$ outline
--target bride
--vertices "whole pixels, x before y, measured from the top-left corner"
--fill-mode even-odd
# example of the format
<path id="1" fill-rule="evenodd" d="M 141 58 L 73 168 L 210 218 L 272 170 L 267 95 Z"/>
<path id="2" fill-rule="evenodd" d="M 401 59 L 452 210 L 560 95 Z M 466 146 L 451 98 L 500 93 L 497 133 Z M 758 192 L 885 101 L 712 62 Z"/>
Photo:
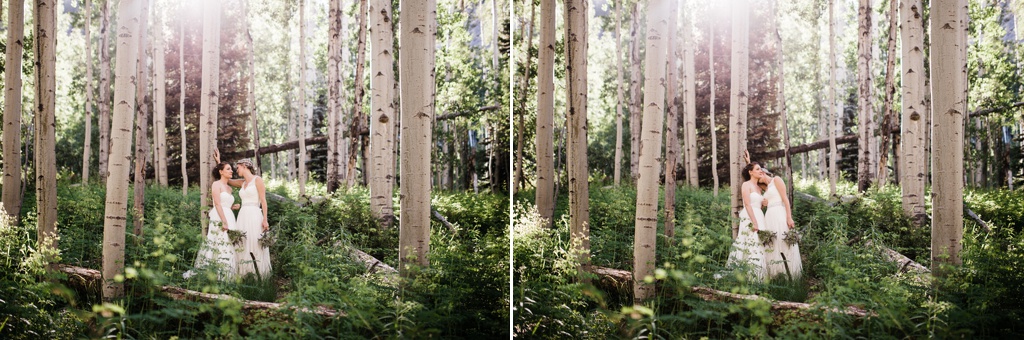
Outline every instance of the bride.
<path id="1" fill-rule="evenodd" d="M 241 199 L 241 207 L 238 212 L 237 227 L 247 235 L 242 243 L 242 250 L 236 254 L 238 276 L 244 276 L 250 273 L 258 273 L 259 277 L 265 279 L 270 277 L 271 267 L 269 249 L 259 243 L 263 234 L 269 230 L 267 215 L 267 204 L 263 179 L 253 173 L 254 165 L 250 159 L 243 159 L 236 162 L 238 172 L 243 178 L 240 188 L 239 195 Z"/>
<path id="2" fill-rule="evenodd" d="M 213 199 L 213 207 L 209 212 L 210 223 L 207 232 L 206 239 L 198 253 L 195 262 L 195 269 L 210 267 L 216 271 L 220 280 L 227 280 L 233 278 L 236 271 L 234 255 L 235 251 L 227 232 L 236 228 L 236 219 L 231 210 L 234 200 L 231 187 L 227 184 L 232 175 L 232 169 L 230 163 L 222 162 L 217 165 L 213 173 L 213 177 L 218 179 L 211 185 L 211 192 Z M 184 278 L 188 279 L 196 274 L 195 270 L 190 270 L 183 274 Z"/>
<path id="3" fill-rule="evenodd" d="M 766 264 L 765 253 L 758 235 L 758 231 L 765 227 L 765 217 L 760 208 L 762 206 L 763 194 L 757 184 L 764 175 L 758 162 L 749 162 L 742 171 L 743 182 L 741 188 L 743 207 L 739 214 L 740 219 L 739 232 L 735 239 L 726 265 L 730 267 L 739 266 L 746 266 L 757 280 L 764 280 Z"/>
<path id="4" fill-rule="evenodd" d="M 765 214 L 765 229 L 774 232 L 777 236 L 767 245 L 766 254 L 767 271 L 768 277 L 773 278 L 777 276 L 782 276 L 790 280 L 800 279 L 802 266 L 799 248 L 797 241 L 798 236 L 790 236 L 789 233 L 795 232 L 790 203 L 788 199 L 786 186 L 781 178 L 767 175 L 762 177 L 767 186 L 763 196 L 767 203 L 767 210 Z"/>

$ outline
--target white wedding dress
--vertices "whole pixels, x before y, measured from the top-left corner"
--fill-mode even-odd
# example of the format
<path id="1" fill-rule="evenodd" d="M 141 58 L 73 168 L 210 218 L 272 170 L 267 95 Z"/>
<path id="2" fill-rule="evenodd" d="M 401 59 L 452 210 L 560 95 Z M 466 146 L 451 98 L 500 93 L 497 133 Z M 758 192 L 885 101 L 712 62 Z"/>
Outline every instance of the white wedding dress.
<path id="1" fill-rule="evenodd" d="M 727 264 L 729 268 L 742 267 L 750 272 L 749 273 L 760 282 L 765 278 L 765 269 L 766 265 L 764 249 L 757 234 L 753 231 L 753 227 L 749 216 L 745 207 L 739 211 L 740 222 L 738 234 L 733 243 Z M 762 195 L 756 192 L 752 192 L 748 200 L 759 226 L 764 227 L 764 215 L 760 208 L 762 204 Z"/>
<path id="2" fill-rule="evenodd" d="M 781 277 L 793 280 L 799 279 L 802 271 L 802 266 L 799 248 L 798 244 L 789 245 L 784 239 L 790 231 L 788 227 L 785 207 L 777 187 L 773 181 L 765 192 L 763 197 L 768 203 L 768 207 L 765 213 L 765 229 L 776 233 L 776 237 L 766 246 L 765 255 L 767 266 L 767 274 L 769 278 Z"/>
<path id="3" fill-rule="evenodd" d="M 208 267 L 217 272 L 218 277 L 221 281 L 233 278 L 236 271 L 235 250 L 226 231 L 222 231 L 221 222 L 225 223 L 233 231 L 236 227 L 236 220 L 231 208 L 235 200 L 230 192 L 225 191 L 220 193 L 220 204 L 227 220 L 222 222 L 216 208 L 211 208 L 209 212 L 210 221 L 205 240 L 197 255 L 195 262 L 195 269 L 184 272 L 183 277 L 187 279 L 195 275 L 197 271 Z"/>
<path id="4" fill-rule="evenodd" d="M 237 228 L 245 233 L 246 237 L 242 243 L 241 251 L 237 252 L 236 256 L 237 270 L 240 278 L 250 273 L 255 273 L 257 268 L 262 279 L 271 278 L 271 268 L 269 249 L 259 244 L 263 233 L 263 213 L 260 206 L 258 190 L 254 184 L 257 177 L 243 185 L 239 192 L 241 200 L 241 207 L 238 213 L 237 222 Z"/>

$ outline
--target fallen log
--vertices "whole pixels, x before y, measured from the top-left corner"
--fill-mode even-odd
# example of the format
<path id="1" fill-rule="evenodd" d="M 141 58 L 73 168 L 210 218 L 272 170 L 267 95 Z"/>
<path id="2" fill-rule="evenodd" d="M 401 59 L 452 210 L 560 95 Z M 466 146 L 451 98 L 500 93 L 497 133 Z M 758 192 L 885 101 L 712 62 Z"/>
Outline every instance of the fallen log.
<path id="1" fill-rule="evenodd" d="M 721 291 L 706 287 L 694 286 L 690 288 L 696 295 L 706 301 L 716 301 L 723 298 L 734 300 L 759 300 L 769 302 L 772 310 L 809 310 L 822 308 L 823 307 L 806 303 L 774 300 L 764 297 L 756 295 L 748 295 L 738 294 Z M 597 275 L 603 280 L 608 280 L 614 282 L 620 286 L 631 286 L 632 282 L 632 273 L 628 271 L 617 269 L 594 266 L 591 266 L 588 271 Z M 844 309 L 828 307 L 823 308 L 827 311 L 859 317 L 878 316 L 875 312 L 869 311 L 853 306 L 848 306 Z"/>
<path id="2" fill-rule="evenodd" d="M 373 273 L 392 274 L 396 274 L 399 272 L 392 267 L 381 261 L 371 255 L 353 247 L 350 251 L 352 257 L 365 265 L 368 272 Z M 335 244 L 335 246 L 343 246 L 339 244 Z"/>
<path id="3" fill-rule="evenodd" d="M 443 225 L 447 227 L 453 234 L 458 234 L 458 229 L 445 218 L 440 212 L 433 208 L 431 208 L 432 218 L 438 221 Z"/>
<path id="4" fill-rule="evenodd" d="M 912 272 L 920 274 L 930 274 L 930 270 L 922 265 L 916 262 L 902 254 L 894 250 L 883 245 L 877 245 L 881 249 L 887 260 L 899 264 L 899 273 Z M 876 244 L 872 241 L 868 240 L 865 244 L 866 246 L 870 247 Z"/>
<path id="5" fill-rule="evenodd" d="M 974 212 L 966 206 L 966 203 L 964 203 L 964 209 L 966 213 L 966 215 L 982 227 L 986 232 L 990 233 L 992 231 L 991 230 L 988 224 L 983 220 Z"/>
<path id="6" fill-rule="evenodd" d="M 327 317 L 346 316 L 344 312 L 338 311 L 322 306 L 318 306 L 313 309 L 302 307 L 292 306 L 288 306 L 278 303 L 246 300 L 223 294 L 212 294 L 189 290 L 183 288 L 171 286 L 159 286 L 160 291 L 175 300 L 184 300 L 208 302 L 219 300 L 234 300 L 240 302 L 243 310 L 276 310 L 287 309 L 300 312 L 316 314 Z M 98 270 L 62 264 L 55 264 L 55 268 L 62 273 L 69 275 L 69 280 L 74 280 L 85 284 L 86 287 L 100 287 L 102 280 L 102 274 Z"/>
<path id="7" fill-rule="evenodd" d="M 259 147 L 260 155 L 262 155 L 295 149 L 298 149 L 299 145 L 298 139 L 297 140 L 266 146 Z M 223 154 L 220 159 L 229 160 L 254 157 L 254 150 L 250 149 L 242 151 L 226 153 Z M 328 138 L 325 136 L 317 136 L 304 139 L 307 147 L 311 145 L 326 144 Z"/>
<path id="8" fill-rule="evenodd" d="M 790 156 L 797 154 L 809 152 L 815 150 L 828 148 L 830 145 L 829 139 L 823 139 L 811 143 L 794 146 L 790 148 Z M 753 160 L 766 160 L 777 159 L 783 157 L 785 153 L 785 149 L 781 149 L 752 154 Z M 856 143 L 858 136 L 853 134 L 836 137 L 836 145 L 845 144 Z"/>

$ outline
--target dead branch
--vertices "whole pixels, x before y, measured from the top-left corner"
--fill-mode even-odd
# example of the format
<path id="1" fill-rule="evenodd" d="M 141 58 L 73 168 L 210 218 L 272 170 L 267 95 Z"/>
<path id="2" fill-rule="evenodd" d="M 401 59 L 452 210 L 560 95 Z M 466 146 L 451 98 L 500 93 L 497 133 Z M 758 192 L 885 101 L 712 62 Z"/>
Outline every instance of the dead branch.
<path id="1" fill-rule="evenodd" d="M 964 204 L 964 208 L 966 215 L 982 227 L 986 232 L 991 233 L 991 230 L 988 224 L 983 220 L 974 212 L 966 206 L 966 201 Z"/>
<path id="2" fill-rule="evenodd" d="M 453 234 L 457 234 L 458 232 L 457 228 L 452 224 L 442 215 L 435 209 L 431 208 L 432 217 L 436 220 L 438 221 L 448 228 Z"/>
<path id="3" fill-rule="evenodd" d="M 886 259 L 899 265 L 900 269 L 899 270 L 900 273 L 909 272 L 913 272 L 919 274 L 929 274 L 931 270 L 916 262 L 902 254 L 894 250 L 883 245 L 877 245 L 882 251 L 886 258 Z M 869 240 L 864 244 L 869 247 L 875 246 L 874 242 Z"/>
<path id="4" fill-rule="evenodd" d="M 980 109 L 969 113 L 969 117 L 971 118 L 979 116 L 986 115 L 992 113 L 1000 112 L 1019 107 L 1024 106 L 1024 102 L 1018 102 L 1008 105 L 994 108 L 990 108 Z"/>
<path id="5" fill-rule="evenodd" d="M 285 151 L 294 149 L 298 149 L 299 145 L 298 140 L 294 140 L 278 144 L 260 147 L 259 150 L 261 155 L 263 155 Z M 254 157 L 254 150 L 250 149 L 238 152 L 224 153 L 221 157 L 221 159 L 226 160 L 237 159 L 249 157 Z M 326 144 L 328 138 L 325 136 L 314 137 L 306 138 L 305 142 L 306 146 L 321 144 Z"/>
<path id="6" fill-rule="evenodd" d="M 815 150 L 828 148 L 830 144 L 829 139 L 823 139 L 811 143 L 794 146 L 790 148 L 790 155 L 792 155 L 809 152 Z M 785 149 L 780 149 L 753 154 L 753 160 L 764 160 L 777 159 L 783 157 L 785 153 Z M 836 137 L 836 145 L 845 144 L 856 143 L 858 136 L 853 134 Z"/>
<path id="7" fill-rule="evenodd" d="M 325 307 L 321 306 L 311 309 L 303 307 L 287 306 L 277 303 L 258 301 L 250 301 L 223 294 L 216 294 L 204 293 L 171 286 L 159 286 L 160 291 L 175 300 L 184 300 L 208 302 L 219 300 L 234 300 L 240 302 L 243 310 L 275 310 L 288 309 L 305 313 L 312 313 L 327 317 L 346 316 L 344 312 L 338 311 Z M 84 287 L 94 287 L 99 288 L 103 279 L 100 271 L 93 269 L 85 268 L 63 264 L 56 264 L 55 267 L 58 271 L 69 275 L 69 281 L 73 281 L 84 284 Z"/>

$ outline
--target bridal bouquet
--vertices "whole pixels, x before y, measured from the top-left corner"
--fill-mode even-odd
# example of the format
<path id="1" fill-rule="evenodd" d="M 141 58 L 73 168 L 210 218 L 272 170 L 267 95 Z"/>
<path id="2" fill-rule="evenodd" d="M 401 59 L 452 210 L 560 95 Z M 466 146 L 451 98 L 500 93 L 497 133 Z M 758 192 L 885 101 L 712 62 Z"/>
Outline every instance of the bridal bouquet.
<path id="1" fill-rule="evenodd" d="M 757 232 L 758 237 L 760 241 L 763 246 L 769 246 L 776 236 L 776 233 L 772 231 L 762 229 Z"/>
<path id="2" fill-rule="evenodd" d="M 230 242 L 235 246 L 241 246 L 242 241 L 243 241 L 246 236 L 245 232 L 244 232 L 237 230 L 228 230 L 227 232 Z"/>
<path id="3" fill-rule="evenodd" d="M 796 229 L 792 229 L 785 233 L 785 237 L 783 239 L 787 244 L 788 246 L 792 246 L 799 243 L 802 237 L 801 233 Z"/>
<path id="4" fill-rule="evenodd" d="M 272 228 L 267 231 L 262 233 L 259 242 L 260 247 L 268 248 L 272 246 L 276 241 L 276 235 L 275 228 Z"/>

